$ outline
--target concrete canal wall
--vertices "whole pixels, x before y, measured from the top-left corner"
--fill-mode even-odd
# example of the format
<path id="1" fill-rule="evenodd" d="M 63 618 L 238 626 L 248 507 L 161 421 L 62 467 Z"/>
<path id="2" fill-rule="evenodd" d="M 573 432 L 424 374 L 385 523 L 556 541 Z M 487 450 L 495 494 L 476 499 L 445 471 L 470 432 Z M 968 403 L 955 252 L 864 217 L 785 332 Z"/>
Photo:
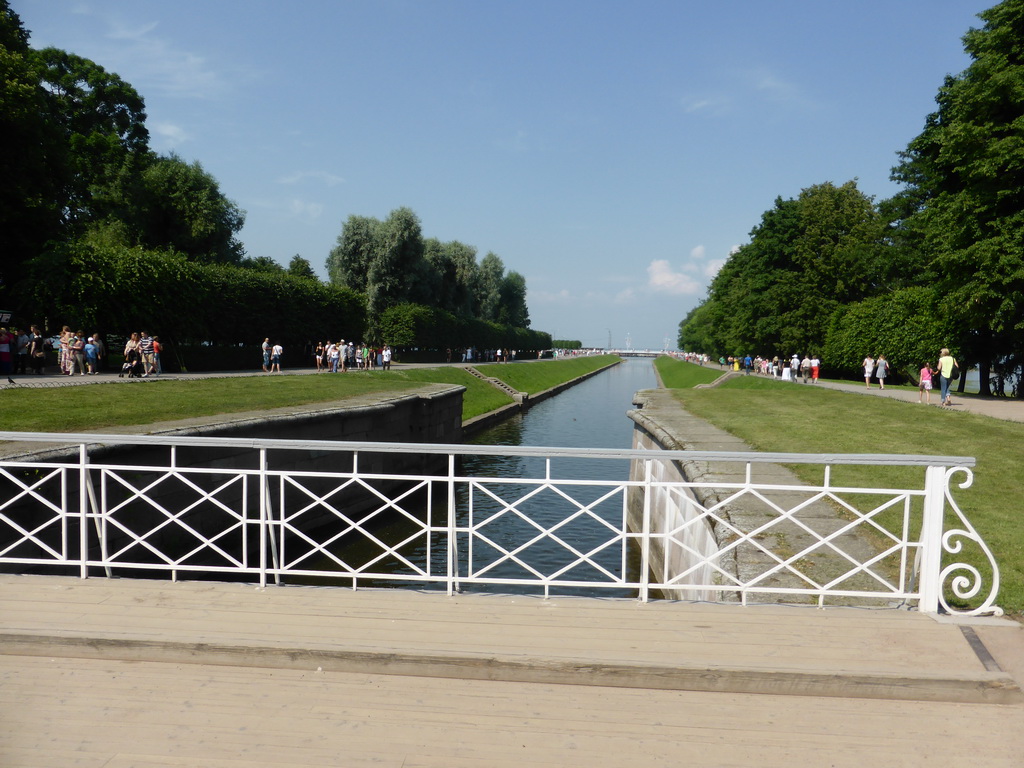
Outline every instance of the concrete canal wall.
<path id="1" fill-rule="evenodd" d="M 621 363 L 621 360 L 616 360 L 608 365 L 562 383 L 541 392 L 531 395 L 524 393 L 517 393 L 516 401 L 501 408 L 470 419 L 463 423 L 463 435 L 467 437 L 476 434 L 526 410 L 533 406 L 550 398 L 580 383 Z"/>
<path id="2" fill-rule="evenodd" d="M 643 489 L 631 488 L 628 500 L 628 526 L 635 532 L 643 532 L 648 525 L 651 534 L 663 534 L 676 530 L 672 536 L 656 536 L 651 539 L 651 563 L 661 582 L 678 576 L 681 584 L 708 584 L 717 582 L 710 561 L 727 570 L 730 562 L 715 561 L 713 556 L 720 549 L 715 531 L 703 521 L 696 521 L 699 514 L 693 503 L 704 505 L 716 503 L 708 492 L 701 489 L 671 492 L 656 486 L 648 503 Z M 644 390 L 636 394 L 633 402 L 641 408 L 628 413 L 634 424 L 632 448 L 653 451 L 693 448 L 681 435 L 694 433 L 680 419 L 681 409 L 668 390 Z M 651 481 L 686 482 L 702 479 L 706 472 L 697 462 L 659 461 L 651 464 Z M 718 601 L 721 597 L 720 592 L 681 588 L 664 596 L 672 599 Z M 646 463 L 633 461 L 630 468 L 630 481 L 646 481 Z M 709 564 L 696 568 L 692 562 L 709 558 Z M 645 522 L 646 513 L 651 517 Z"/>
<path id="3" fill-rule="evenodd" d="M 756 483 L 790 489 L 737 494 L 736 489 L 750 482 L 744 461 L 696 461 L 658 462 L 664 476 L 707 485 L 692 489 L 692 496 L 669 495 L 660 490 L 651 504 L 651 528 L 654 532 L 674 530 L 700 513 L 692 503 L 714 509 L 718 522 L 697 522 L 669 538 L 655 539 L 656 561 L 670 577 L 692 570 L 682 583 L 722 584 L 755 582 L 763 589 L 806 589 L 809 584 L 841 583 L 841 589 L 877 592 L 877 582 L 872 574 L 854 571 L 852 563 L 869 563 L 879 554 L 878 545 L 862 527 L 849 527 L 840 506 L 825 500 L 809 501 L 808 494 L 794 489 L 804 484 L 790 469 L 773 463 L 759 463 L 754 471 Z M 742 440 L 687 412 L 670 390 L 642 390 L 635 395 L 633 403 L 641 407 L 629 414 L 634 423 L 634 447 L 643 449 L 743 453 L 753 449 Z M 643 528 L 644 494 L 641 488 L 629 500 L 630 524 L 636 531 Z M 884 593 L 878 598 L 831 598 L 832 604 L 874 604 L 885 600 Z M 738 600 L 738 593 L 724 586 L 719 597 L 697 595 L 696 599 Z M 748 593 L 747 600 L 777 602 L 780 594 Z M 808 553 L 791 567 L 779 567 L 780 561 L 801 552 Z M 693 599 L 695 590 L 680 589 L 672 598 Z M 643 463 L 634 462 L 631 479 L 642 479 Z M 693 569 L 692 563 L 711 555 L 711 562 L 701 570 Z M 814 598 L 789 594 L 784 602 L 808 602 Z M 781 511 L 799 509 L 799 520 Z M 737 532 L 758 532 L 753 536 L 740 536 Z"/>

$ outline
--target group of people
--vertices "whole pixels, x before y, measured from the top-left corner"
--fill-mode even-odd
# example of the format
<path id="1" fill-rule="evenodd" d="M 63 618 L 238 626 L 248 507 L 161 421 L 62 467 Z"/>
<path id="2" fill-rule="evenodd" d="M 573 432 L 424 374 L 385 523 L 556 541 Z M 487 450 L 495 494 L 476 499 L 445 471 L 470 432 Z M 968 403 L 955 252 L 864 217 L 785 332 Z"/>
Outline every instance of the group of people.
<path id="1" fill-rule="evenodd" d="M 42 374 L 44 365 L 47 343 L 37 326 L 33 325 L 27 331 L 23 329 L 0 327 L 0 374 L 8 375 L 15 374 L 26 374 L 30 368 L 36 374 Z"/>
<path id="2" fill-rule="evenodd" d="M 271 344 L 267 336 L 262 344 L 263 371 L 267 373 L 281 372 L 280 365 L 284 350 L 280 343 Z"/>
<path id="3" fill-rule="evenodd" d="M 67 325 L 63 326 L 59 334 L 51 337 L 44 336 L 38 325 L 31 325 L 28 330 L 12 328 L 0 328 L 0 374 L 43 374 L 49 351 L 55 352 L 59 375 L 76 376 L 97 375 L 107 369 L 108 349 L 103 336 L 99 332 L 87 333 L 82 330 L 73 330 Z M 120 375 L 145 377 L 158 375 L 161 371 L 159 338 L 144 331 L 131 334 L 124 348 L 125 365 Z"/>
<path id="4" fill-rule="evenodd" d="M 870 389 L 872 377 L 877 378 L 880 390 L 884 390 L 885 386 L 885 380 L 890 370 L 890 365 L 883 354 L 878 354 L 877 359 L 872 358 L 870 355 L 866 356 L 862 364 L 863 366 L 866 388 Z"/>
<path id="5" fill-rule="evenodd" d="M 934 387 L 934 381 L 937 376 L 940 384 L 940 406 L 951 406 L 950 387 L 951 383 L 960 377 L 960 368 L 958 363 L 950 354 L 948 348 L 942 348 L 936 367 L 932 367 L 930 363 L 925 363 L 919 373 L 919 403 L 930 404 L 931 391 Z"/>
<path id="6" fill-rule="evenodd" d="M 332 341 L 318 342 L 314 352 L 315 360 L 318 372 L 345 372 L 349 370 L 371 370 L 375 368 L 390 370 L 393 353 L 389 345 L 372 346 L 364 342 L 358 343 L 342 339 L 336 343 Z"/>
<path id="7" fill-rule="evenodd" d="M 794 353 L 790 358 L 768 357 L 746 355 L 742 358 L 738 357 L 719 357 L 720 366 L 735 370 L 742 368 L 747 375 L 752 374 L 771 376 L 786 381 L 796 381 L 801 378 L 804 383 L 817 383 L 820 373 L 820 361 L 817 357 L 806 354 L 802 357 Z"/>
<path id="8" fill-rule="evenodd" d="M 131 378 L 136 377 L 144 378 L 158 375 L 163 372 L 160 359 L 161 348 L 158 336 L 150 336 L 146 331 L 132 333 L 126 343 L 124 350 L 124 364 L 118 376 Z"/>

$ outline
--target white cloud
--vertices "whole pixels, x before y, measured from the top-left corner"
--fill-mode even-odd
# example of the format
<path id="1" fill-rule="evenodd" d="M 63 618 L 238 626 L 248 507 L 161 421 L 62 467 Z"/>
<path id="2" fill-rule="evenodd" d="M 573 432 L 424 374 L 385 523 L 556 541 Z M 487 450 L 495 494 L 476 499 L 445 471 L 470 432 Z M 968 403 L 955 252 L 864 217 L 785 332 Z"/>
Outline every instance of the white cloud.
<path id="1" fill-rule="evenodd" d="M 704 259 L 706 255 L 706 250 L 703 245 L 699 245 L 690 250 L 690 257 L 693 259 Z"/>
<path id="2" fill-rule="evenodd" d="M 618 293 L 612 301 L 616 304 L 631 304 L 636 300 L 637 296 L 636 291 L 632 288 L 626 288 Z"/>
<path id="3" fill-rule="evenodd" d="M 715 259 L 707 263 L 704 268 L 703 273 L 704 277 L 710 280 L 714 278 L 725 263 L 727 259 Z"/>
<path id="4" fill-rule="evenodd" d="M 292 199 L 289 204 L 289 211 L 294 217 L 310 220 L 318 219 L 322 215 L 324 208 L 323 204 L 313 203 L 297 199 Z"/>
<path id="5" fill-rule="evenodd" d="M 71 12 L 95 20 L 104 27 L 102 37 L 83 34 L 82 45 L 71 49 L 98 62 L 109 72 L 116 73 L 141 93 L 148 95 L 156 94 L 208 100 L 221 98 L 229 92 L 232 83 L 244 77 L 235 71 L 228 75 L 216 70 L 203 55 L 178 47 L 167 38 L 160 36 L 158 23 L 133 18 L 129 20 L 111 12 L 99 11 L 87 5 L 78 5 Z M 137 6 L 132 9 L 133 14 L 142 15 L 146 10 Z"/>
<path id="6" fill-rule="evenodd" d="M 673 271 L 667 260 L 653 260 L 647 268 L 648 276 L 648 286 L 652 291 L 674 295 L 694 295 L 700 292 L 702 286 L 691 277 L 681 272 Z"/>
<path id="7" fill-rule="evenodd" d="M 709 97 L 685 97 L 682 101 L 682 105 L 685 112 L 691 114 L 696 114 L 701 113 L 713 115 L 721 115 L 730 111 L 733 104 L 733 98 L 724 95 Z"/>
<path id="8" fill-rule="evenodd" d="M 160 148 L 172 149 L 189 140 L 191 137 L 182 127 L 171 123 L 157 121 L 148 123 L 151 137 L 155 139 L 155 144 Z"/>
<path id="9" fill-rule="evenodd" d="M 279 183 L 291 185 L 311 179 L 321 181 L 327 186 L 332 187 L 345 182 L 344 178 L 329 173 L 324 171 L 299 171 L 279 179 Z"/>

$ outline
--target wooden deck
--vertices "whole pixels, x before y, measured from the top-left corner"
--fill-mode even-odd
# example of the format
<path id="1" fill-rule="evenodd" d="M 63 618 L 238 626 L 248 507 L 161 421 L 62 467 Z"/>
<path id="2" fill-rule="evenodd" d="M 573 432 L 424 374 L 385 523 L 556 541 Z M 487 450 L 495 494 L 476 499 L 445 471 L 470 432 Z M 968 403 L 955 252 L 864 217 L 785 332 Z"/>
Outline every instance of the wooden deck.
<path id="1" fill-rule="evenodd" d="M 1024 749 L 1024 703 L 1014 678 L 1024 672 L 1024 630 L 1009 621 L 981 621 L 965 634 L 960 625 L 905 611 L 659 603 L 572 598 L 429 594 L 403 591 L 287 587 L 262 589 L 236 584 L 0 575 L 0 767 L 131 766 L 678 766 L 691 761 L 707 766 L 1020 765 Z"/>

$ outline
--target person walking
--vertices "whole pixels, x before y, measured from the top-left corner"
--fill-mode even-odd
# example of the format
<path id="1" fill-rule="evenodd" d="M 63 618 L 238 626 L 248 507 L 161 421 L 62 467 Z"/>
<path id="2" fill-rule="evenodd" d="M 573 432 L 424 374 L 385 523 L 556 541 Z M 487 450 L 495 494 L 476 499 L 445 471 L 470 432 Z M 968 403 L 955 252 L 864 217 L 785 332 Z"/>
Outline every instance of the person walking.
<path id="1" fill-rule="evenodd" d="M 870 389 L 870 381 L 874 371 L 874 359 L 868 355 L 864 360 L 862 364 L 863 365 L 866 388 Z"/>
<path id="2" fill-rule="evenodd" d="M 34 325 L 31 328 L 31 338 L 29 344 L 29 353 L 33 372 L 37 375 L 41 375 L 45 364 L 46 350 L 46 342 L 42 335 L 38 326 Z"/>
<path id="3" fill-rule="evenodd" d="M 885 380 L 889 369 L 889 365 L 883 354 L 879 354 L 876 363 L 875 374 L 879 382 L 880 389 L 884 391 Z"/>
<path id="4" fill-rule="evenodd" d="M 930 404 L 930 394 L 933 387 L 933 370 L 928 362 L 921 369 L 919 375 L 919 403 Z"/>
<path id="5" fill-rule="evenodd" d="M 949 387 L 952 380 L 959 377 L 959 367 L 957 362 L 950 354 L 948 348 L 942 348 L 938 362 L 938 366 L 940 385 L 941 405 L 946 406 L 952 406 Z"/>

